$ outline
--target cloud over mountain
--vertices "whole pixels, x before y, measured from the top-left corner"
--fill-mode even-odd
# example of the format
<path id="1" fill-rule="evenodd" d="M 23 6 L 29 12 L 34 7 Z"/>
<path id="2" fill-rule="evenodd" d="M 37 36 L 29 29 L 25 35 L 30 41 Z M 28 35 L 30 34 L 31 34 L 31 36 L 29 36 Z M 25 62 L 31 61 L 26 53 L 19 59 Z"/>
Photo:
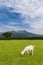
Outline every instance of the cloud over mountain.
<path id="1" fill-rule="evenodd" d="M 2 32 L 3 28 L 6 30 L 6 29 L 12 30 L 12 29 L 24 29 L 34 33 L 39 33 L 39 34 L 43 34 L 43 0 L 0 0 L 0 17 L 1 18 L 0 21 L 2 23 L 4 22 L 3 26 L 1 26 L 2 29 L 1 29 Z M 4 25 L 5 25 L 5 28 L 4 28 Z M 7 28 L 5 29 L 5 28 Z"/>

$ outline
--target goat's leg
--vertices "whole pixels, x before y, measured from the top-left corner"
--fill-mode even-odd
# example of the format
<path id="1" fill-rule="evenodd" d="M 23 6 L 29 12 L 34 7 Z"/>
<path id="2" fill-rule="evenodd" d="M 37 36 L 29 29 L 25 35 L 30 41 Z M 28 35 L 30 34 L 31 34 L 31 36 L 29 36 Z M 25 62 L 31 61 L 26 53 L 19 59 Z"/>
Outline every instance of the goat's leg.
<path id="1" fill-rule="evenodd" d="M 27 51 L 28 57 L 29 55 L 29 51 Z"/>
<path id="2" fill-rule="evenodd" d="M 26 57 L 26 53 L 25 51 L 25 55 Z"/>
<path id="3" fill-rule="evenodd" d="M 32 50 L 32 55 L 33 57 L 34 50 Z"/>

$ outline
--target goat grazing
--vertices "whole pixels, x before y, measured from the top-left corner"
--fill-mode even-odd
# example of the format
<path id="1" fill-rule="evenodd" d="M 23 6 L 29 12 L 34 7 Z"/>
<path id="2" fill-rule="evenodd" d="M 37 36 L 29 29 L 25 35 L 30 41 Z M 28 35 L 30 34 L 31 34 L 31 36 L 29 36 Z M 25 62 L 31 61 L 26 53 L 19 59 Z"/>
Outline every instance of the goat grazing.
<path id="1" fill-rule="evenodd" d="M 23 51 L 21 53 L 22 57 L 26 52 L 28 55 L 29 57 L 29 52 L 32 51 L 32 55 L 33 57 L 34 47 L 33 45 L 28 45 L 30 46 L 25 47 Z"/>

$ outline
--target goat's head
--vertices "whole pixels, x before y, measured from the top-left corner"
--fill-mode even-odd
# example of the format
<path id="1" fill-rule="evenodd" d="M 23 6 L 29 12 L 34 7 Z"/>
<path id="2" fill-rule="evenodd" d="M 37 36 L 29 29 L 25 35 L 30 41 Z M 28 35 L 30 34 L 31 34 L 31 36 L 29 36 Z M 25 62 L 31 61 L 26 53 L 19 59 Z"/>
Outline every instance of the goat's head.
<path id="1" fill-rule="evenodd" d="M 24 54 L 23 50 L 21 53 L 22 57 Z"/>

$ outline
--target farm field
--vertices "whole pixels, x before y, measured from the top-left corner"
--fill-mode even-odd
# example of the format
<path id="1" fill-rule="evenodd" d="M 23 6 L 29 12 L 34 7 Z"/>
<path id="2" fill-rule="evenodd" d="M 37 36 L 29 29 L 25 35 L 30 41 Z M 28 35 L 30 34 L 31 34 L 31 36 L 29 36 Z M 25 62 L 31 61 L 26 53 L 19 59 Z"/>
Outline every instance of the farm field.
<path id="1" fill-rule="evenodd" d="M 43 40 L 0 40 L 0 65 L 43 65 Z M 25 47 L 29 45 L 35 45 L 34 54 L 34 56 L 31 56 L 31 53 L 30 56 L 26 55 L 25 57 L 25 55 L 23 56 L 22 57 L 20 53 L 24 48 Z"/>

